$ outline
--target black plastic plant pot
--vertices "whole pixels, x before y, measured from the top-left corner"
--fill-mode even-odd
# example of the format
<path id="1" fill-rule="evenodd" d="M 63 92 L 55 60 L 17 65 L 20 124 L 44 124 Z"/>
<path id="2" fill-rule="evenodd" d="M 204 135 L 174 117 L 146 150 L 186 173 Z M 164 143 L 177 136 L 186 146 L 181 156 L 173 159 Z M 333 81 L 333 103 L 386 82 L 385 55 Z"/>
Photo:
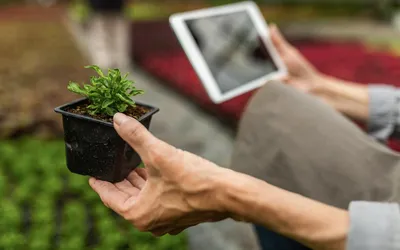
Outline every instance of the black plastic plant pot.
<path id="1" fill-rule="evenodd" d="M 76 174 L 94 177 L 98 179 L 114 183 L 121 181 L 126 178 L 129 173 L 141 164 L 141 158 L 117 133 L 113 127 L 112 123 L 99 120 L 86 116 L 72 113 L 67 110 L 89 101 L 85 98 L 61 106 L 56 108 L 55 112 L 62 114 L 63 120 L 67 167 L 71 172 Z M 138 119 L 146 128 L 150 127 L 152 116 L 159 111 L 159 109 L 136 101 L 136 105 L 149 109 L 148 112 Z"/>

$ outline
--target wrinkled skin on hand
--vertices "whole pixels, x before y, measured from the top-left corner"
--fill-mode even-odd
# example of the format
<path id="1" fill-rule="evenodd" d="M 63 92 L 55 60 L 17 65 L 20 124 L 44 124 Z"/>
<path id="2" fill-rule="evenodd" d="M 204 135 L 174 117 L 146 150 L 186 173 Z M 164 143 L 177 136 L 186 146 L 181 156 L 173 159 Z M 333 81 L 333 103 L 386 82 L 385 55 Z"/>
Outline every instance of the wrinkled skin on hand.
<path id="1" fill-rule="evenodd" d="M 213 177 L 223 174 L 223 170 L 214 164 L 193 154 L 180 150 L 156 138 L 134 119 L 118 113 L 114 118 L 114 127 L 121 137 L 130 144 L 135 151 L 140 155 L 146 167 L 136 169 L 122 182 L 113 184 L 91 178 L 89 182 L 91 186 L 99 195 L 104 204 L 132 223 L 138 230 L 151 232 L 156 236 L 161 236 L 167 234 L 178 234 L 187 228 L 203 222 L 219 221 L 228 217 L 227 212 L 219 205 L 216 191 L 218 183 Z"/>

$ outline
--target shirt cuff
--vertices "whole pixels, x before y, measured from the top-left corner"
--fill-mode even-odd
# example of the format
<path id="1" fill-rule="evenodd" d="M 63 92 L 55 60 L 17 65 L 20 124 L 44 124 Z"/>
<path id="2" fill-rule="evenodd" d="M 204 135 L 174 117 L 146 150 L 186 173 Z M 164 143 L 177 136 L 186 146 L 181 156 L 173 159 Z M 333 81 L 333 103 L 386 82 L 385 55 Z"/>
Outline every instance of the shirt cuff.
<path id="1" fill-rule="evenodd" d="M 350 219 L 350 229 L 347 242 L 347 250 L 396 250 L 400 249 L 400 212 L 398 204 L 365 202 L 352 202 L 349 207 Z"/>
<path id="2" fill-rule="evenodd" d="M 386 85 L 369 85 L 368 89 L 369 95 L 369 113 L 368 128 L 368 133 L 375 138 L 382 141 L 385 141 L 394 133 L 396 128 L 396 124 L 400 124 L 399 117 L 398 113 L 400 108 L 399 91 L 395 87 Z"/>

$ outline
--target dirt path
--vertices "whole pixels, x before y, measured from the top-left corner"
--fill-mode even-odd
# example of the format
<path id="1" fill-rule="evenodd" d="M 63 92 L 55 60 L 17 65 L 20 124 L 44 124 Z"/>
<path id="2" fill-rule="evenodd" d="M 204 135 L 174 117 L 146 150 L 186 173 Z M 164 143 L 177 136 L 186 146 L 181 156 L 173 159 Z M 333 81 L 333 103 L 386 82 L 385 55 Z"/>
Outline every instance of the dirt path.
<path id="1" fill-rule="evenodd" d="M 61 16 L 65 11 L 65 5 L 59 5 L 52 7 L 47 8 L 36 5 L 30 4 L 25 5 L 17 4 L 19 5 L 9 4 L 11 5 L 1 6 L 0 11 L 0 21 L 55 21 L 60 20 Z"/>
<path id="2" fill-rule="evenodd" d="M 83 67 L 87 63 L 78 50 L 70 36 L 61 22 L 59 9 L 48 9 L 35 7 L 5 8 L 0 10 L 0 32 L 3 36 L 0 40 L 0 96 L 0 138 L 13 137 L 29 134 L 48 136 L 62 136 L 62 129 L 60 117 L 54 113 L 53 108 L 77 97 L 66 90 L 67 83 L 71 80 L 82 81 L 88 79 L 87 71 Z"/>

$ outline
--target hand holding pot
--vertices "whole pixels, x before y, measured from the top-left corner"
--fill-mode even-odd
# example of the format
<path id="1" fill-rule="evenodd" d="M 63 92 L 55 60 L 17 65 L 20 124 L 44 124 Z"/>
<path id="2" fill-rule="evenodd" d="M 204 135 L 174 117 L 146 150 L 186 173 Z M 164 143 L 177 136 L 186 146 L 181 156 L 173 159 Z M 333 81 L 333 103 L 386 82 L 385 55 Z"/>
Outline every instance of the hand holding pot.
<path id="1" fill-rule="evenodd" d="M 146 167 L 145 169 L 135 169 L 124 181 L 114 184 L 90 178 L 90 186 L 98 193 L 104 204 L 125 218 L 141 231 L 149 231 L 158 236 L 166 234 L 177 234 L 189 227 L 202 222 L 217 221 L 228 217 L 223 208 L 218 205 L 216 193 L 217 177 L 223 174 L 223 169 L 199 157 L 171 146 L 156 138 L 139 122 L 122 114 L 117 114 L 114 118 L 114 126 L 119 135 L 140 155 Z"/>

